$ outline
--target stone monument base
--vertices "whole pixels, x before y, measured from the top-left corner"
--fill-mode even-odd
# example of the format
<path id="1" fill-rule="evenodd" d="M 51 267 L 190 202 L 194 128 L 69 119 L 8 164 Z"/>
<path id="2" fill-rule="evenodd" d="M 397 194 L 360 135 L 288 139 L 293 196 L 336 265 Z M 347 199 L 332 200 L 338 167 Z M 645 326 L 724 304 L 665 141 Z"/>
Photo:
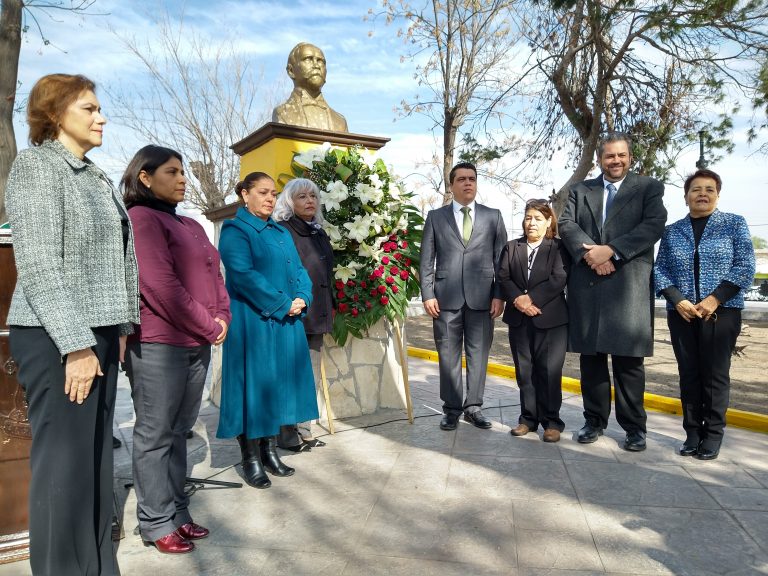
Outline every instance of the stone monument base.
<path id="1" fill-rule="evenodd" d="M 388 320 L 383 319 L 370 328 L 367 339 L 349 338 L 344 347 L 338 346 L 330 335 L 325 335 L 323 354 L 325 369 L 329 390 L 332 415 L 336 418 L 347 418 L 373 413 L 380 409 L 393 408 L 406 409 L 406 400 L 404 386 L 402 362 L 407 360 L 407 351 L 399 349 L 393 326 Z M 317 402 L 321 412 L 321 418 L 326 419 L 323 397 L 320 395 Z M 404 325 L 400 329 L 405 342 Z"/>

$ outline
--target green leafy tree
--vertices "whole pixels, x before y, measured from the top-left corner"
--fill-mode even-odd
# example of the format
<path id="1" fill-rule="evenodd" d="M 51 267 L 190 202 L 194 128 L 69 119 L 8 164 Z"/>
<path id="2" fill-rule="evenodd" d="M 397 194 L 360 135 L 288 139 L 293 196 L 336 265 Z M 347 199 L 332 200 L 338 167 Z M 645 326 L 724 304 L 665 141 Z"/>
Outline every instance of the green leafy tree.
<path id="1" fill-rule="evenodd" d="M 731 93 L 753 94 L 757 62 L 767 54 L 768 11 L 763 0 L 740 2 L 725 0 L 642 2 L 634 0 L 534 0 L 531 14 L 525 18 L 525 35 L 531 51 L 526 72 L 529 86 L 537 86 L 525 121 L 533 134 L 528 155 L 533 162 L 550 161 L 556 153 L 565 153 L 572 173 L 559 192 L 559 208 L 563 207 L 568 186 L 585 178 L 593 167 L 596 147 L 600 134 L 613 130 L 629 132 L 635 139 L 636 171 L 664 179 L 674 167 L 681 152 L 697 139 L 698 132 L 704 129 L 710 154 L 727 153 L 734 147 L 728 136 L 737 107 L 732 104 Z"/>
<path id="2" fill-rule="evenodd" d="M 768 248 L 768 241 L 761 237 L 756 236 L 752 236 L 752 240 L 753 248 L 757 250 L 760 249 L 764 249 Z"/>

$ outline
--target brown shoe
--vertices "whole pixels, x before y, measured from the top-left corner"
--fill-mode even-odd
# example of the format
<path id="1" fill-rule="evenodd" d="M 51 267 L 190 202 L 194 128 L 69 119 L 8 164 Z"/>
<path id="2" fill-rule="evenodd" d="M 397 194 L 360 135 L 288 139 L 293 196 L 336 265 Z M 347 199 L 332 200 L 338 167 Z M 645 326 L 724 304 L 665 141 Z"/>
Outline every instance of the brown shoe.
<path id="1" fill-rule="evenodd" d="M 531 430 L 528 425 L 523 423 L 519 423 L 518 426 L 511 430 L 510 433 L 511 435 L 519 437 L 528 434 Z"/>
<path id="2" fill-rule="evenodd" d="M 543 436 L 543 441 L 545 442 L 554 443 L 560 441 L 560 431 L 556 429 L 545 429 Z"/>

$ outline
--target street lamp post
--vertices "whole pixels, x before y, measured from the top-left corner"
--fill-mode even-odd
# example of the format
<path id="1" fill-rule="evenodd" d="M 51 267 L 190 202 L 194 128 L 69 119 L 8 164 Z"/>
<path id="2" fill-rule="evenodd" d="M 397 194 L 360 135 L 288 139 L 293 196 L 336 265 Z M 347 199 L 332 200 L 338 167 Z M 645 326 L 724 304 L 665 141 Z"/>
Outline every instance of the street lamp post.
<path id="1" fill-rule="evenodd" d="M 704 169 L 708 166 L 708 162 L 706 161 L 704 153 L 704 137 L 706 132 L 703 130 L 698 131 L 699 139 L 700 151 L 700 155 L 695 165 L 697 169 Z"/>

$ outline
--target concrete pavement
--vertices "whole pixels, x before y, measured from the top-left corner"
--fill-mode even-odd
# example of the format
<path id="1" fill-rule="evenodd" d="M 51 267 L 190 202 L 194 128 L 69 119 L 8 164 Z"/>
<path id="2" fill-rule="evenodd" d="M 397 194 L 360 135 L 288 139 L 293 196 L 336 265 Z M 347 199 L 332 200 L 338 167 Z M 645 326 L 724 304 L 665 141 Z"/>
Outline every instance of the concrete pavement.
<path id="1" fill-rule="evenodd" d="M 684 437 L 679 417 L 649 412 L 648 450 L 631 454 L 619 448 L 624 434 L 614 421 L 595 445 L 579 445 L 574 434 L 582 424 L 580 396 L 566 397 L 562 413 L 567 428 L 559 444 L 544 444 L 536 434 L 514 439 L 508 431 L 517 424 L 519 398 L 513 381 L 489 376 L 484 411 L 494 422 L 492 430 L 482 431 L 462 422 L 455 432 L 441 432 L 437 364 L 411 357 L 409 366 L 416 418 L 413 426 L 397 411 L 336 422 L 336 435 L 324 437 L 328 445 L 300 455 L 285 455 L 285 460 L 298 471 L 292 478 L 275 478 L 268 490 L 203 488 L 193 494 L 191 508 L 195 520 L 212 530 L 190 555 L 166 556 L 144 546 L 135 532 L 135 492 L 123 487 L 131 478 L 130 456 L 133 416 L 127 380 L 121 378 L 115 426 L 125 444 L 116 454 L 116 483 L 124 514 L 125 537 L 116 545 L 122 575 L 366 575 L 457 575 L 582 576 L 602 574 L 749 575 L 768 574 L 768 436 L 729 427 L 719 460 L 708 462 L 677 456 L 674 450 Z M 215 439 L 218 409 L 205 402 L 189 445 L 191 476 L 241 482 L 237 443 Z M 0 566 L 0 576 L 30 574 L 27 562 Z"/>

